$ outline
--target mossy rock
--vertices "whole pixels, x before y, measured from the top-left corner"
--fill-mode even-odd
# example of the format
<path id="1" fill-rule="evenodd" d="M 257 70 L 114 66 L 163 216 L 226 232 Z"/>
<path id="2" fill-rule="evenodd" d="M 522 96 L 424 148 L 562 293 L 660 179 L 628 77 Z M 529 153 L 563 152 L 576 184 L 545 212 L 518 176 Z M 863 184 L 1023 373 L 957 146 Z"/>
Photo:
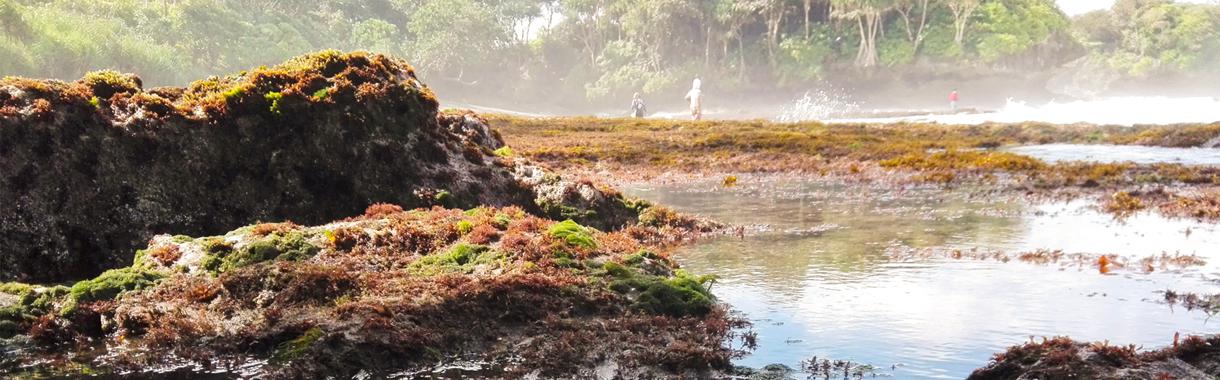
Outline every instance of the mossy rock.
<path id="1" fill-rule="evenodd" d="M 660 314 L 678 317 L 690 315 L 705 315 L 710 312 L 714 304 L 713 297 L 704 285 L 707 280 L 700 278 L 685 275 L 680 272 L 676 277 L 650 283 L 644 290 L 636 301 L 638 307 L 653 314 Z"/>
<path id="2" fill-rule="evenodd" d="M 66 302 L 60 311 L 60 315 L 67 315 L 72 313 L 80 303 L 113 299 L 124 292 L 145 288 L 153 285 L 165 275 L 159 272 L 134 268 L 125 268 L 110 270 L 93 279 L 78 282 L 70 288 Z"/>
<path id="3" fill-rule="evenodd" d="M 0 284 L 0 293 L 3 293 L 23 297 L 28 294 L 33 292 L 34 290 L 33 286 L 27 284 L 14 282 Z"/>
<path id="4" fill-rule="evenodd" d="M 249 243 L 240 249 L 235 249 L 222 240 L 209 240 L 204 243 L 204 248 L 207 254 L 201 262 L 201 267 L 205 270 L 216 273 L 222 273 L 235 269 L 271 260 L 279 260 L 298 261 L 311 258 L 321 251 L 321 248 L 307 241 L 309 236 L 304 231 L 291 231 L 286 233 L 274 233 Z"/>
<path id="5" fill-rule="evenodd" d="M 114 95 L 120 93 L 133 94 L 141 92 L 142 88 L 142 80 L 137 76 L 133 74 L 125 74 L 111 70 L 98 71 L 88 72 L 79 82 L 89 88 L 94 96 L 102 100 L 108 100 Z"/>
<path id="6" fill-rule="evenodd" d="M 607 285 L 610 289 L 619 293 L 638 293 L 632 307 L 651 314 L 677 317 L 706 315 L 715 306 L 714 297 L 705 285 L 715 279 L 711 276 L 692 276 L 679 269 L 672 277 L 668 278 L 638 273 L 631 269 L 615 263 L 607 263 L 604 267 L 607 273 L 616 278 Z"/>
<path id="7" fill-rule="evenodd" d="M 325 333 L 319 328 L 315 327 L 306 331 L 300 336 L 294 339 L 280 344 L 272 357 L 277 361 L 282 362 L 294 360 L 302 357 L 310 351 L 316 343 L 324 337 Z"/>
<path id="8" fill-rule="evenodd" d="M 543 215 L 556 220 L 576 220 L 587 221 L 596 219 L 598 215 L 596 211 L 592 210 L 584 210 L 571 206 L 556 202 L 541 200 L 536 203 L 542 211 Z"/>
<path id="9" fill-rule="evenodd" d="M 22 300 L 22 304 L 32 309 L 44 313 L 53 309 L 56 303 L 63 301 L 68 295 L 71 289 L 66 286 L 60 285 L 43 289 L 41 291 L 29 294 Z"/>

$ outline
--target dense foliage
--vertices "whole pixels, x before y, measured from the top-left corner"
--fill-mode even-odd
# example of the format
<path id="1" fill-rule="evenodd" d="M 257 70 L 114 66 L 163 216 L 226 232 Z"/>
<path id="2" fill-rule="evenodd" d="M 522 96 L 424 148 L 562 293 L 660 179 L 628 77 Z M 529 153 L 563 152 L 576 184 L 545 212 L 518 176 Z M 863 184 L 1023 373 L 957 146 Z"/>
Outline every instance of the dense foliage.
<path id="1" fill-rule="evenodd" d="M 1164 0 L 1119 0 L 1111 10 L 1097 11 L 1078 17 L 1075 24 L 1079 39 L 1090 47 L 1095 59 L 1103 61 L 1110 67 L 1130 76 L 1141 77 L 1169 72 L 1186 71 L 1220 71 L 1216 63 L 1220 55 L 1220 6 L 1201 4 L 1178 4 Z"/>
<path id="2" fill-rule="evenodd" d="M 294 55 L 325 48 L 364 49 L 403 56 L 417 65 L 428 80 L 452 95 L 493 92 L 503 97 L 572 103 L 627 98 L 632 92 L 655 93 L 679 91 L 695 77 L 713 78 L 717 90 L 795 88 L 829 78 L 868 78 L 876 72 L 951 73 L 973 68 L 996 70 L 1029 70 L 1050 68 L 1091 53 L 1093 59 L 1130 76 L 1215 69 L 1211 63 L 1220 49 L 1216 26 L 1220 21 L 1220 5 L 1177 4 L 1169 0 L 1121 0 L 1112 11 L 1095 12 L 1071 21 L 1051 0 L 322 0 L 193 0 L 185 1 L 89 0 L 0 0 L 0 74 L 75 79 L 88 70 L 107 68 L 140 73 L 149 85 L 182 84 L 187 80 L 274 63 Z"/>

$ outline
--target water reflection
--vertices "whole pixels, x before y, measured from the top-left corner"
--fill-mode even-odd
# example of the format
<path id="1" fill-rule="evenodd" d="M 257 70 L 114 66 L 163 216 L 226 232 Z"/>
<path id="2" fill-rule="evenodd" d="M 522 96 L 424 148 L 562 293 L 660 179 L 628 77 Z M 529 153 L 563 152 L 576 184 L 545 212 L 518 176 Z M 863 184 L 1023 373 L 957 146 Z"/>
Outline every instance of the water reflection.
<path id="1" fill-rule="evenodd" d="M 1220 256 L 1212 247 L 1220 247 L 1220 234 L 1210 225 L 1139 215 L 1121 222 L 1090 210 L 1088 201 L 1028 206 L 1024 201 L 933 189 L 894 189 L 861 185 L 771 179 L 744 182 L 736 188 L 726 190 L 713 183 L 630 187 L 629 193 L 731 223 L 766 226 L 743 238 L 726 237 L 703 242 L 679 252 L 679 261 L 694 272 L 720 275 L 713 292 L 755 321 L 761 347 L 739 364 L 757 367 L 774 362 L 795 367 L 800 360 L 816 356 L 863 362 L 886 368 L 901 363 L 896 375 L 902 378 L 962 378 L 1001 350 L 1035 336 L 1069 335 L 1075 338 L 1154 347 L 1169 344 L 1174 333 L 1204 333 L 1215 330 L 1203 313 L 1175 310 L 1156 302 L 1158 291 L 1168 289 L 1213 293 L 1220 290 L 1216 282 Z M 1046 248 L 1077 252 L 1141 257 L 1166 252 L 1199 255 L 1209 262 L 1206 267 L 1145 274 L 1136 270 L 1101 276 L 1095 269 L 970 260 L 932 259 L 895 262 L 886 252 L 894 246 L 921 248 L 979 248 L 1013 252 Z"/>

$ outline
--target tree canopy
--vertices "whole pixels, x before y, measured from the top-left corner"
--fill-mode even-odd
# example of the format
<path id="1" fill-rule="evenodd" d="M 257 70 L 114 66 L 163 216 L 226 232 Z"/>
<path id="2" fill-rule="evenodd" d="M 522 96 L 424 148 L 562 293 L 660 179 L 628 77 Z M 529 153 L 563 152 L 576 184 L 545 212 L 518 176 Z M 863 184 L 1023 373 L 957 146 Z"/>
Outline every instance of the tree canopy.
<path id="1" fill-rule="evenodd" d="M 866 76 L 873 72 L 929 68 L 973 67 L 1008 70 L 1036 70 L 1087 55 L 1130 77 L 1215 71 L 1220 53 L 1220 6 L 1176 3 L 1170 0 L 1119 0 L 1115 7 L 1070 19 L 1050 0 L 316 0 L 0 0 L 0 74 L 71 79 L 91 70 L 106 68 L 138 73 L 151 85 L 181 84 L 185 81 L 277 62 L 300 53 L 327 48 L 386 52 L 408 58 L 430 82 L 440 81 L 504 94 L 584 101 L 624 98 L 633 92 L 654 93 L 678 90 L 695 77 L 715 78 L 719 89 L 794 88 L 831 77 Z"/>

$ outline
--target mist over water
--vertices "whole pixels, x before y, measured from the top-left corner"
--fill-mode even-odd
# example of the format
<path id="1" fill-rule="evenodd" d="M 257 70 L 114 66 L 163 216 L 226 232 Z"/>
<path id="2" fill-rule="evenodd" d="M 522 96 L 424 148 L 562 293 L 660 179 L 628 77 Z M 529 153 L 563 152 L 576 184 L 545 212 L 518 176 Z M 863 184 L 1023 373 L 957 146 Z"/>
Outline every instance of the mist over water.
<path id="1" fill-rule="evenodd" d="M 857 117 L 819 119 L 824 121 L 839 122 L 933 122 L 947 124 L 978 124 L 990 122 L 1004 123 L 1037 122 L 1061 124 L 1085 123 L 1111 125 L 1170 124 L 1187 123 L 1208 123 L 1220 121 L 1220 99 L 1209 97 L 1180 97 L 1141 96 L 1137 97 L 1114 97 L 1091 100 L 1055 101 L 1039 104 L 1011 99 L 1000 109 L 990 111 L 949 113 L 947 109 L 937 110 L 909 110 L 915 115 L 877 118 Z M 903 110 L 890 110 L 897 113 Z"/>

